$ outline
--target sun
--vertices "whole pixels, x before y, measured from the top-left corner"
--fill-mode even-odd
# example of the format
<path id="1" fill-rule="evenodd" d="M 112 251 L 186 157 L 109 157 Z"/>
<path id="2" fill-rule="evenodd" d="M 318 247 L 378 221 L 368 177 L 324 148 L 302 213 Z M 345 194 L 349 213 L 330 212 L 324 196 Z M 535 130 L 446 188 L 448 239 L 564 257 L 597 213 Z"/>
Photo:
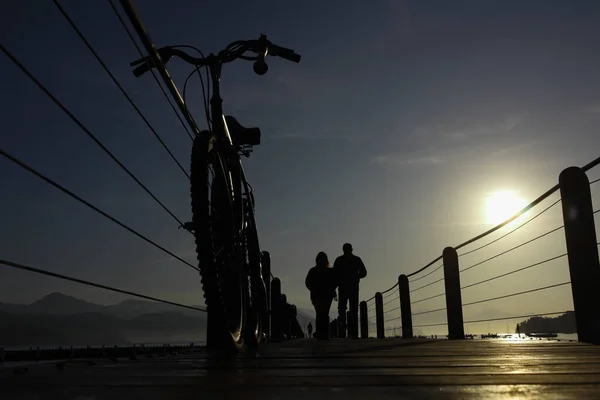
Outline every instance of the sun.
<path id="1" fill-rule="evenodd" d="M 496 225 L 501 223 L 508 219 L 521 210 L 527 205 L 527 202 L 514 191 L 498 191 L 487 196 L 485 200 L 485 211 L 486 223 Z"/>

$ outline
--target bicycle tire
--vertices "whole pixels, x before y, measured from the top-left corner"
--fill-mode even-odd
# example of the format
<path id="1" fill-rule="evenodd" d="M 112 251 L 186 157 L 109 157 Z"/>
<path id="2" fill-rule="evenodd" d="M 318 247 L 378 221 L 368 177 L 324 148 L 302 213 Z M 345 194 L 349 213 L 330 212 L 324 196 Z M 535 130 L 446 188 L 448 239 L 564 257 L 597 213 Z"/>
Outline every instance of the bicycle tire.
<path id="1" fill-rule="evenodd" d="M 246 341 L 249 346 L 257 346 L 263 339 L 264 322 L 266 314 L 268 311 L 267 296 L 267 292 L 264 279 L 262 275 L 262 255 L 260 248 L 254 213 L 254 202 L 252 194 L 244 184 L 247 197 L 244 207 L 244 219 L 245 225 L 244 229 L 245 249 L 250 276 L 251 288 L 251 306 L 249 310 L 247 322 Z"/>
<path id="2" fill-rule="evenodd" d="M 194 230 L 196 249 L 205 301 L 209 317 L 207 340 L 208 347 L 237 352 L 244 348 L 249 289 L 239 250 L 235 248 L 234 231 L 235 218 L 231 196 L 227 183 L 230 179 L 230 174 L 214 145 L 216 139 L 211 132 L 203 131 L 194 139 L 191 158 L 190 188 L 192 203 L 192 219 Z M 212 182 L 210 178 L 211 167 L 213 172 Z"/>

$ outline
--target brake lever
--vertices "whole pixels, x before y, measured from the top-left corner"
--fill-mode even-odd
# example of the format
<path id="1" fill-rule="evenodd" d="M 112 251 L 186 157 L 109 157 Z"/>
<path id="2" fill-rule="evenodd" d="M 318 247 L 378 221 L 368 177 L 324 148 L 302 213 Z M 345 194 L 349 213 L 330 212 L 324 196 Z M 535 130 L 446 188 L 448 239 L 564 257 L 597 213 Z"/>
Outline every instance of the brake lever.
<path id="1" fill-rule="evenodd" d="M 172 48 L 168 47 L 164 47 L 156 50 L 157 54 L 164 64 L 166 64 L 173 56 L 169 50 Z M 146 56 L 142 58 L 141 58 L 130 63 L 130 66 L 135 66 L 143 63 L 147 63 L 152 64 L 152 60 L 150 56 Z"/>
<path id="2" fill-rule="evenodd" d="M 148 56 L 147 56 L 140 59 L 134 61 L 129 63 L 129 65 L 133 67 L 134 66 L 144 63 L 146 63 L 150 61 L 150 57 Z"/>

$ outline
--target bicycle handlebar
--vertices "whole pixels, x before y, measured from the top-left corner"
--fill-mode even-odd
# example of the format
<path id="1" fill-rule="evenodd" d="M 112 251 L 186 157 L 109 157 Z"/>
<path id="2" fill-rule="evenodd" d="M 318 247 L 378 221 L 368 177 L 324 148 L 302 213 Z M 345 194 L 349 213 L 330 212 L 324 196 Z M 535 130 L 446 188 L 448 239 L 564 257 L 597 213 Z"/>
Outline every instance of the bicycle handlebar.
<path id="1" fill-rule="evenodd" d="M 174 55 L 189 63 L 197 67 L 202 67 L 218 63 L 227 63 L 239 58 L 241 59 L 254 61 L 262 67 L 266 67 L 264 60 L 265 56 L 270 55 L 282 58 L 292 62 L 299 63 L 302 58 L 294 50 L 282 47 L 274 44 L 269 41 L 265 35 L 261 35 L 258 40 L 240 41 L 236 41 L 230 44 L 223 50 L 216 55 L 211 54 L 207 57 L 194 57 L 176 47 L 164 47 L 157 50 L 160 57 L 165 65 Z M 153 66 L 150 57 L 148 56 L 130 63 L 131 66 L 141 65 L 133 70 L 134 76 L 138 77 L 149 71 Z M 266 68 L 262 69 L 257 69 L 255 63 L 255 72 L 262 74 L 266 73 Z M 248 51 L 254 52 L 258 56 L 251 57 L 243 55 Z"/>

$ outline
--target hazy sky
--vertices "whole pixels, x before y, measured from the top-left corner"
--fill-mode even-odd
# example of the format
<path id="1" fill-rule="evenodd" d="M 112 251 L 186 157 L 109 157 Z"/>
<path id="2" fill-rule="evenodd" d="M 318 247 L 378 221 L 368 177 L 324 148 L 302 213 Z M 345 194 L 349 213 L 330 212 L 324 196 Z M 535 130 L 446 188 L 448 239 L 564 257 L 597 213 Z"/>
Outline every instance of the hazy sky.
<path id="1" fill-rule="evenodd" d="M 399 273 L 410 273 L 437 257 L 445 246 L 457 244 L 491 227 L 485 215 L 485 197 L 497 191 L 512 190 L 528 202 L 556 183 L 561 169 L 597 158 L 600 148 L 600 3 L 596 1 L 507 0 L 437 1 L 264 1 L 251 3 L 137 0 L 139 11 L 157 45 L 191 44 L 207 52 L 219 50 L 232 40 L 254 38 L 264 32 L 274 43 L 293 48 L 304 57 L 299 65 L 272 59 L 268 75 L 257 77 L 247 63 L 226 66 L 223 76 L 224 107 L 244 124 L 261 126 L 264 140 L 244 166 L 256 193 L 258 226 L 263 249 L 271 252 L 275 276 L 280 276 L 289 299 L 300 307 L 311 307 L 303 281 L 318 251 L 325 250 L 333 261 L 344 242 L 351 242 L 370 272 L 361 287 L 363 299 L 394 284 Z M 0 258 L 192 304 L 203 303 L 198 274 L 2 158 L 0 162 Z M 0 40 L 182 220 L 190 220 L 189 187 L 183 175 L 51 2 L 23 0 L 4 4 L 0 22 Z M 1 148 L 18 157 L 187 260 L 196 259 L 191 235 L 185 232 L 6 57 L 0 59 Z M 139 57 L 106 1 L 62 0 L 62 4 L 179 159 L 188 168 L 191 143 L 150 75 L 135 79 L 127 63 Z M 112 303 L 123 297 L 1 267 L 0 272 L 0 302 L 30 302 L 50 292 L 61 291 L 95 302 Z M 547 291 L 465 308 L 465 318 L 558 311 L 572 308 L 569 285 Z M 465 284 L 563 253 L 564 233 L 559 231 L 538 242 L 461 275 Z M 464 292 L 464 302 L 569 280 L 565 258 L 540 268 Z M 559 205 L 530 226 L 477 253 L 460 258 L 464 267 L 562 224 Z M 203 125 L 199 82 L 190 84 L 190 105 Z M 191 67 L 175 61 L 169 65 L 179 85 Z M 413 298 L 432 296 L 443 290 L 441 282 L 413 294 Z M 443 307 L 443 298 L 413 306 L 423 311 Z M 444 322 L 444 312 L 422 315 L 424 323 Z M 597 209 L 600 204 L 600 184 L 593 187 Z M 436 273 L 413 286 L 440 278 Z M 589 172 L 591 180 L 600 177 L 598 169 Z"/>

